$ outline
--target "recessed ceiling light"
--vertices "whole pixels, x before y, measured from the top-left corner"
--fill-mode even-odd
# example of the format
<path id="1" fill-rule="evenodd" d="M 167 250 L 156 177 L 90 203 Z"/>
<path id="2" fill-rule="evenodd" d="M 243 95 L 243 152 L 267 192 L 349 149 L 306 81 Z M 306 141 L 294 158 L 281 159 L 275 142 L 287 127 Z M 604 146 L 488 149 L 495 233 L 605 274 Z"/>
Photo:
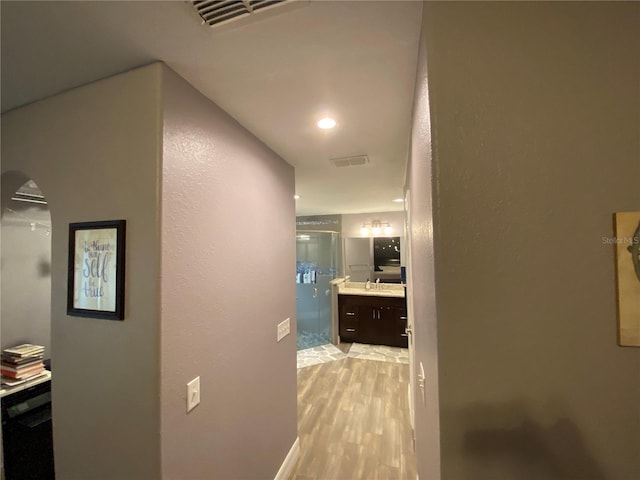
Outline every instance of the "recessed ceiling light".
<path id="1" fill-rule="evenodd" d="M 333 119 L 329 117 L 325 117 L 317 122 L 318 127 L 322 129 L 330 129 L 335 127 L 337 122 Z"/>
<path id="2" fill-rule="evenodd" d="M 402 198 L 397 198 L 392 201 L 398 203 L 403 203 L 404 201 L 404 199 Z"/>
<path id="3" fill-rule="evenodd" d="M 296 194 L 294 195 L 294 199 L 296 199 L 296 200 L 300 198 L 300 195 Z"/>

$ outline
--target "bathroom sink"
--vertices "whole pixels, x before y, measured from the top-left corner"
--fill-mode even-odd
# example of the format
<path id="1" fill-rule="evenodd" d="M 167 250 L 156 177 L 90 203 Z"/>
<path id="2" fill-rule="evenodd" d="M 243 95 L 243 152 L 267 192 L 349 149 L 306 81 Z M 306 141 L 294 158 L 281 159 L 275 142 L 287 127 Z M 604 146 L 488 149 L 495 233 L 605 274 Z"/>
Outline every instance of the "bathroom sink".
<path id="1" fill-rule="evenodd" d="M 354 295 L 378 296 L 395 297 L 404 297 L 404 289 L 401 285 L 395 288 L 384 288 L 386 287 L 377 288 L 376 286 L 372 285 L 370 289 L 367 289 L 363 286 L 347 286 L 339 288 L 338 292 L 339 294 Z"/>

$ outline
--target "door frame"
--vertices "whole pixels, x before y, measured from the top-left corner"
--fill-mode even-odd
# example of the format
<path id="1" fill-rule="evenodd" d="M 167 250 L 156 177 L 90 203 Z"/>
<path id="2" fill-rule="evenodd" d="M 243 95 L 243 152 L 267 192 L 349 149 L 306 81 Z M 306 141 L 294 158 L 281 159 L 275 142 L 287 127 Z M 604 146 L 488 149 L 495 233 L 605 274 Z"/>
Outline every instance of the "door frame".
<path id="1" fill-rule="evenodd" d="M 415 332 L 414 327 L 414 320 L 412 290 L 411 271 L 411 253 L 410 228 L 411 222 L 410 199 L 410 190 L 406 188 L 404 199 L 404 209 L 405 219 L 404 224 L 405 248 L 405 291 L 407 311 L 408 354 L 409 358 L 409 379 L 408 398 L 410 423 L 414 440 L 415 443 L 415 406 L 414 402 L 415 396 L 415 378 L 416 367 L 415 362 L 414 339 Z"/>

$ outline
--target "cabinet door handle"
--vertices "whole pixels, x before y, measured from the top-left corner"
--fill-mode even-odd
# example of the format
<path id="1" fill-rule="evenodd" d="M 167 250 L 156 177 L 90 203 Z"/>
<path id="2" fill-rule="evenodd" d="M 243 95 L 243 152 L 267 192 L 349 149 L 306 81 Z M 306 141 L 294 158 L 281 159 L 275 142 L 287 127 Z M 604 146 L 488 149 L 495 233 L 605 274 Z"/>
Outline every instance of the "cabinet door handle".
<path id="1" fill-rule="evenodd" d="M 404 333 L 406 334 L 401 334 L 401 337 L 408 337 L 408 334 Z"/>
<path id="2" fill-rule="evenodd" d="M 347 332 L 355 332 L 355 328 L 349 328 L 345 329 L 346 331 Z"/>
<path id="3" fill-rule="evenodd" d="M 407 320 L 407 317 L 405 316 L 400 316 L 399 318 L 402 320 Z"/>
<path id="4" fill-rule="evenodd" d="M 346 312 L 346 315 L 349 316 L 355 316 L 355 312 Z"/>

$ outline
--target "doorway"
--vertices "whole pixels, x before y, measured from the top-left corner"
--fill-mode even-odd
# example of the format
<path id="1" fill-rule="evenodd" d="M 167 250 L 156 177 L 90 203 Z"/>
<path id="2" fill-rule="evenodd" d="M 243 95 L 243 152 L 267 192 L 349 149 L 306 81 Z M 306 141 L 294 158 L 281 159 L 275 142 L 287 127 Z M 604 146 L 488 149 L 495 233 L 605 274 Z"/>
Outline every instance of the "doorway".
<path id="1" fill-rule="evenodd" d="M 45 359 L 50 357 L 51 296 L 51 217 L 47 201 L 36 183 L 29 179 L 16 189 L 12 189 L 11 195 L 3 198 L 1 224 L 2 228 L 1 239 L 1 261 L 2 277 L 0 342 L 2 349 L 25 343 L 37 344 L 45 347 Z"/>
<path id="2" fill-rule="evenodd" d="M 319 362 L 304 362 L 299 359 L 307 351 L 298 351 L 298 433 L 300 441 L 300 458 L 290 478 L 297 480 L 313 478 L 368 478 L 378 476 L 405 480 L 415 479 L 417 474 L 410 409 L 407 400 L 410 380 L 407 349 L 384 344 L 354 343 L 343 335 L 339 344 L 318 346 L 309 350 L 318 350 Z M 388 285 L 402 280 L 400 237 L 350 237 L 345 234 L 344 243 L 340 236 L 298 231 L 296 240 L 298 337 L 304 339 L 308 331 L 325 333 L 319 342 L 328 343 L 331 337 L 329 317 L 323 324 L 320 305 L 325 293 L 329 293 L 329 281 L 335 276 L 341 276 L 334 282 L 351 290 L 365 287 L 367 280 L 374 282 L 379 278 L 381 283 L 368 289 L 372 296 L 353 297 L 383 300 L 385 289 L 404 292 L 402 284 Z M 341 267 L 324 285 L 315 271 L 331 253 L 344 250 L 344 256 L 339 256 Z M 357 316 L 362 318 L 362 328 L 370 321 L 373 311 L 361 314 L 359 307 Z M 341 287 L 334 284 L 335 297 L 350 296 L 337 294 Z M 339 317 L 338 298 L 335 298 L 335 314 Z M 338 242 L 338 248 L 322 248 L 332 246 L 330 239 Z M 332 306 L 328 301 L 324 306 L 328 311 Z M 400 302 L 405 298 L 391 298 Z"/>
<path id="3" fill-rule="evenodd" d="M 51 248 L 52 226 L 48 202 L 36 183 L 20 172 L 7 172 L 2 175 L 1 254 L 1 302 L 0 347 L 3 352 L 2 365 L 3 369 L 1 403 L 2 427 L 0 438 L 3 479 L 31 478 L 54 479 L 54 467 L 51 411 L 51 332 Z M 4 350 L 24 344 L 36 345 L 38 352 L 4 356 Z"/>

